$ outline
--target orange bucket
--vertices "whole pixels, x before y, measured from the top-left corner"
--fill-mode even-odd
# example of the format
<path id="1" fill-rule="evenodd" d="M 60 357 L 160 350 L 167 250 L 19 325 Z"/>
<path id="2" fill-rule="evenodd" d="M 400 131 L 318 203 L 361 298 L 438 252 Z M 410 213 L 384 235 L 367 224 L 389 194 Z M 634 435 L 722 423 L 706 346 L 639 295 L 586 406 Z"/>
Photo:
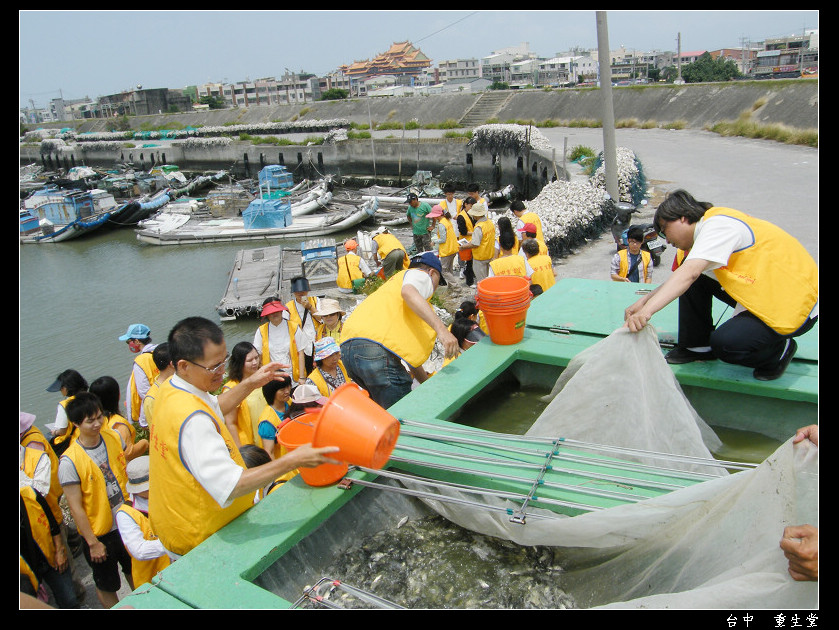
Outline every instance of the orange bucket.
<path id="1" fill-rule="evenodd" d="M 354 383 L 345 383 L 334 390 L 321 411 L 312 440 L 314 447 L 337 446 L 341 449 L 330 456 L 355 465 L 377 469 L 386 464 L 395 445 L 399 434 L 399 422 L 382 407 L 369 398 L 368 392 Z"/>
<path id="2" fill-rule="evenodd" d="M 530 282 L 527 278 L 518 276 L 493 276 L 484 279 L 479 282 L 477 286 L 477 294 L 478 298 L 482 297 L 490 301 L 497 300 L 501 301 L 506 300 L 513 300 L 530 294 Z"/>
<path id="3" fill-rule="evenodd" d="M 279 429 L 278 440 L 289 452 L 304 444 L 312 443 L 319 413 L 307 413 L 286 423 Z M 342 479 L 348 471 L 348 466 L 345 462 L 341 464 L 325 464 L 315 467 L 299 467 L 299 472 L 304 481 L 311 486 L 324 486 L 333 484 Z M 329 453 L 328 458 L 333 456 Z M 314 423 L 306 422 L 309 420 Z"/>
<path id="4" fill-rule="evenodd" d="M 526 317 L 529 304 L 529 300 L 525 306 L 518 306 L 491 308 L 481 306 L 489 332 L 490 340 L 497 345 L 512 345 L 522 341 L 526 323 Z"/>

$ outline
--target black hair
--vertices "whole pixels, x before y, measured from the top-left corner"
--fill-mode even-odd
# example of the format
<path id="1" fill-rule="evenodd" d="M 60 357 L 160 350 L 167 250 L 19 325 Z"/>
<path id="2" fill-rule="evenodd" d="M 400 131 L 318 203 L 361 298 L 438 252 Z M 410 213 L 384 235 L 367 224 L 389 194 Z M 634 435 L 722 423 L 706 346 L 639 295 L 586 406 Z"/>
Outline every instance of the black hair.
<path id="1" fill-rule="evenodd" d="M 270 456 L 266 450 L 253 444 L 244 444 L 238 449 L 247 468 L 253 468 L 268 463 L 272 461 Z"/>
<path id="2" fill-rule="evenodd" d="M 165 370 L 170 365 L 171 361 L 168 342 L 164 342 L 156 345 L 152 352 L 152 359 L 156 367 L 161 371 Z"/>
<path id="3" fill-rule="evenodd" d="M 477 200 L 470 196 L 468 196 L 464 198 L 463 203 L 466 204 L 472 204 L 477 203 Z"/>
<path id="4" fill-rule="evenodd" d="M 276 394 L 280 389 L 291 388 L 291 379 L 288 375 L 281 378 L 270 381 L 262 387 L 263 395 L 268 405 L 273 405 Z"/>
<path id="5" fill-rule="evenodd" d="M 464 318 L 459 318 L 454 321 L 451 327 L 451 333 L 457 340 L 459 348 L 466 337 L 477 325 L 474 321 Z"/>
<path id="6" fill-rule="evenodd" d="M 269 297 L 264 300 L 263 301 L 262 305 L 263 307 L 272 302 L 279 301 L 281 301 L 279 297 L 275 296 L 273 297 Z"/>
<path id="7" fill-rule="evenodd" d="M 65 410 L 69 421 L 76 425 L 80 425 L 87 418 L 93 416 L 98 412 L 104 411 L 101 402 L 97 396 L 87 391 L 82 391 L 75 395 L 75 397 L 67 403 Z"/>
<path id="8" fill-rule="evenodd" d="M 519 200 L 516 200 L 510 203 L 510 210 L 514 212 L 520 211 L 524 211 L 526 208 L 523 202 Z"/>
<path id="9" fill-rule="evenodd" d="M 101 404 L 102 409 L 107 415 L 120 414 L 119 404 L 120 396 L 120 386 L 116 379 L 110 376 L 102 376 L 93 381 L 90 385 L 89 392 L 97 396 Z"/>
<path id="10" fill-rule="evenodd" d="M 67 396 L 72 396 L 80 392 L 88 390 L 88 383 L 78 371 L 72 369 L 68 369 L 59 374 L 57 377 L 61 385 L 67 392 Z"/>
<path id="11" fill-rule="evenodd" d="M 537 297 L 537 296 L 542 294 L 544 291 L 541 285 L 537 284 L 531 284 L 530 287 L 530 291 L 533 298 Z"/>
<path id="12" fill-rule="evenodd" d="M 478 310 L 475 302 L 467 300 L 461 303 L 454 315 L 454 320 L 456 321 L 462 318 L 468 318 L 472 316 L 476 316 L 478 314 Z"/>
<path id="13" fill-rule="evenodd" d="M 223 332 L 217 324 L 205 318 L 196 316 L 186 318 L 177 323 L 169 333 L 168 341 L 171 360 L 175 366 L 181 360 L 192 361 L 203 358 L 206 344 L 210 342 L 220 346 L 224 340 Z"/>
<path id="14" fill-rule="evenodd" d="M 469 192 L 476 192 L 480 191 L 480 187 L 477 183 L 473 183 L 468 185 L 467 190 Z"/>
<path id="15" fill-rule="evenodd" d="M 668 194 L 658 207 L 655 214 L 653 222 L 656 230 L 660 232 L 662 227 L 662 223 L 668 221 L 676 221 L 683 217 L 687 218 L 690 224 L 696 223 L 704 216 L 705 212 L 714 205 L 709 202 L 698 201 L 691 195 L 684 190 L 680 189 Z"/>
<path id="16" fill-rule="evenodd" d="M 516 240 L 515 235 L 511 232 L 501 232 L 499 235 L 499 247 L 503 250 L 508 251 L 512 250 L 515 246 Z"/>
<path id="17" fill-rule="evenodd" d="M 644 233 L 643 229 L 639 226 L 633 226 L 628 229 L 627 234 L 627 239 L 629 239 L 643 243 L 644 237 Z"/>
<path id="18" fill-rule="evenodd" d="M 540 247 L 538 241 L 534 239 L 529 239 L 522 242 L 521 248 L 528 257 L 530 257 L 538 255 Z"/>
<path id="19" fill-rule="evenodd" d="M 228 363 L 228 379 L 234 381 L 241 382 L 243 375 L 244 363 L 247 357 L 253 350 L 258 350 L 251 342 L 243 341 L 238 343 L 233 347 Z"/>
<path id="20" fill-rule="evenodd" d="M 448 192 L 454 193 L 456 190 L 455 186 L 451 183 L 447 183 L 443 188 L 443 192 L 446 193 L 450 193 Z"/>

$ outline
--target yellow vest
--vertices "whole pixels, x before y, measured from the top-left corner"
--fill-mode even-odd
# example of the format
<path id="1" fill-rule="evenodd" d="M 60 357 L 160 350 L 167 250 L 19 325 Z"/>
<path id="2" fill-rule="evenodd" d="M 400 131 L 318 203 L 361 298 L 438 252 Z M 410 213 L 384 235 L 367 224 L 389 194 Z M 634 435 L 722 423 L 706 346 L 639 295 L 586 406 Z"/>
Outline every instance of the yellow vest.
<path id="1" fill-rule="evenodd" d="M 463 200 L 458 199 L 454 198 L 452 202 L 453 207 L 449 207 L 449 202 L 445 199 L 438 204 L 446 211 L 446 209 L 453 218 L 457 216 L 461 211 L 463 204 Z"/>
<path id="2" fill-rule="evenodd" d="M 39 590 L 40 582 L 34 572 L 22 556 L 18 556 L 20 557 L 20 574 L 24 575 L 28 578 L 33 590 L 37 592 Z"/>
<path id="3" fill-rule="evenodd" d="M 343 325 L 343 321 L 339 320 L 338 327 L 332 330 L 327 329 L 326 325 L 324 324 L 319 331 L 318 334 L 317 340 L 323 339 L 325 337 L 332 337 L 336 343 L 340 345 L 342 337 Z"/>
<path id="4" fill-rule="evenodd" d="M 56 445 L 61 444 L 66 441 L 72 442 L 78 436 L 79 432 L 78 427 L 73 423 L 68 421 L 68 425 L 66 433 L 63 435 L 55 437 L 54 442 Z M 58 402 L 64 408 L 66 414 L 66 407 L 69 402 L 74 399 L 75 396 L 70 396 Z"/>
<path id="5" fill-rule="evenodd" d="M 619 266 L 618 275 L 625 279 L 629 271 L 629 262 L 628 249 L 623 249 L 618 252 L 619 256 Z M 641 268 L 639 271 L 639 282 L 644 283 L 647 273 L 648 266 L 651 260 L 651 255 L 649 252 L 642 249 L 640 252 L 641 256 Z"/>
<path id="6" fill-rule="evenodd" d="M 48 519 L 41 506 L 36 499 L 36 490 L 29 486 L 20 487 L 20 495 L 23 499 L 32 535 L 34 540 L 43 553 L 51 567 L 56 568 L 55 557 L 56 550 Z"/>
<path id="7" fill-rule="evenodd" d="M 526 212 L 522 214 L 521 219 L 524 223 L 532 223 L 537 227 L 536 235 L 536 239 L 540 241 L 543 245 L 545 243 L 541 219 L 535 212 Z"/>
<path id="8" fill-rule="evenodd" d="M 353 253 L 348 252 L 345 256 L 340 257 L 337 262 L 338 270 L 336 283 L 339 288 L 351 289 L 353 280 L 363 278 L 363 274 L 360 268 L 360 257 Z"/>
<path id="9" fill-rule="evenodd" d="M 329 397 L 332 392 L 329 385 L 323 376 L 320 368 L 316 366 L 315 368 L 308 376 L 317 387 L 322 396 Z M 339 360 L 338 368 L 343 375 L 345 382 L 352 382 L 348 375 L 342 361 Z"/>
<path id="10" fill-rule="evenodd" d="M 241 445 L 254 444 L 254 430 L 247 398 L 239 404 L 237 411 L 237 436 Z M 230 380 L 223 387 L 223 391 L 227 391 L 240 383 L 238 381 Z"/>
<path id="11" fill-rule="evenodd" d="M 161 384 L 157 376 L 151 384 L 143 400 L 143 405 L 144 415 L 146 422 L 149 427 L 151 426 L 153 412 L 155 401 L 159 393 Z"/>
<path id="12" fill-rule="evenodd" d="M 73 463 L 80 479 L 83 509 L 89 520 L 94 535 L 99 536 L 107 534 L 113 526 L 113 515 L 109 502 L 104 474 L 75 439 L 62 456 Z M 121 489 L 124 501 L 129 500 L 129 494 L 124 490 L 127 482 L 126 463 L 120 436 L 113 430 L 103 426 L 100 433 L 106 447 L 109 465 Z"/>
<path id="13" fill-rule="evenodd" d="M 136 588 L 143 584 L 151 582 L 151 579 L 170 564 L 170 559 L 168 554 L 164 554 L 156 558 L 147 560 L 138 560 L 132 556 L 132 578 L 134 587 Z M 140 511 L 128 504 L 124 504 L 117 509 L 131 517 L 140 528 L 143 536 L 145 540 L 156 540 L 157 536 L 153 532 L 148 517 Z"/>
<path id="14" fill-rule="evenodd" d="M 525 261 L 523 257 L 516 254 L 499 257 L 490 262 L 490 266 L 496 276 L 514 276 L 527 277 Z"/>
<path id="15" fill-rule="evenodd" d="M 280 419 L 279 415 L 271 405 L 267 405 L 260 415 L 257 425 L 263 422 L 268 422 L 276 428 L 274 429 L 279 429 L 281 423 L 287 419 Z M 273 448 L 272 457 L 277 460 L 288 453 L 287 448 L 281 444 L 277 436 Z M 278 477 L 275 481 L 286 481 L 292 478 L 300 472 L 297 468 Z"/>
<path id="16" fill-rule="evenodd" d="M 290 320 L 283 320 L 288 324 L 289 338 L 289 350 L 292 366 L 292 377 L 294 382 L 297 382 L 299 378 L 299 368 L 298 349 L 296 345 L 295 336 L 298 326 Z M 269 321 L 260 326 L 262 342 L 262 364 L 265 365 L 271 362 L 268 335 Z"/>
<path id="17" fill-rule="evenodd" d="M 726 266 L 715 269 L 714 273 L 724 290 L 749 311 L 781 335 L 791 334 L 800 328 L 807 320 L 818 299 L 818 268 L 814 260 L 799 241 L 775 225 L 730 208 L 712 207 L 705 214 L 702 220 L 715 216 L 728 216 L 742 221 L 750 228 L 754 236 L 754 244 L 731 254 Z"/>
<path id="18" fill-rule="evenodd" d="M 550 256 L 540 254 L 532 257 L 527 260 L 533 272 L 531 279 L 531 284 L 536 284 L 542 287 L 543 292 L 555 284 L 555 277 L 553 273 L 553 265 Z"/>
<path id="19" fill-rule="evenodd" d="M 289 321 L 299 327 L 303 327 L 303 321 L 298 313 L 295 304 L 296 301 L 293 299 L 286 304 L 286 306 L 289 310 Z M 313 321 L 315 332 L 315 340 L 322 324 L 321 320 L 310 313 L 307 315 Z M 308 296 L 306 299 L 311 306 L 313 311 L 317 311 L 317 299 L 313 296 Z"/>
<path id="20" fill-rule="evenodd" d="M 375 236 L 371 239 L 376 242 L 378 247 L 377 252 L 381 260 L 385 259 L 389 253 L 395 249 L 399 249 L 404 252 L 403 259 L 403 268 L 407 269 L 409 265 L 409 261 L 404 247 L 396 237 L 388 233 L 383 233 Z"/>
<path id="21" fill-rule="evenodd" d="M 440 223 L 446 227 L 446 237 L 445 241 L 440 243 L 439 248 L 439 257 L 444 257 L 456 254 L 459 250 L 459 246 L 454 227 L 450 219 L 445 218 L 441 218 Z"/>
<path id="22" fill-rule="evenodd" d="M 136 357 L 134 363 L 140 367 L 146 375 L 149 383 L 152 384 L 159 374 L 159 370 L 154 363 L 152 356 L 152 352 L 148 351 L 142 353 Z M 131 396 L 131 409 L 132 421 L 138 422 L 142 405 L 142 401 L 136 387 L 133 369 L 129 381 L 129 389 Z"/>
<path id="23" fill-rule="evenodd" d="M 127 448 L 135 442 L 136 436 L 136 430 L 133 423 L 128 422 L 128 420 L 119 414 L 113 414 L 108 417 L 106 424 L 107 427 L 116 431 L 116 426 L 120 424 L 124 425 L 128 428 L 130 436 L 130 440 L 126 447 Z"/>
<path id="24" fill-rule="evenodd" d="M 36 443 L 42 446 L 44 451 L 49 458 L 51 466 L 50 490 L 46 497 L 45 497 L 57 522 L 62 524 L 63 520 L 63 513 L 59 505 L 59 500 L 63 494 L 63 490 L 58 479 L 58 458 L 45 436 L 37 427 L 32 426 L 20 437 L 20 444 L 26 447 L 31 444 Z M 30 447 L 26 450 L 38 451 Z"/>
<path id="25" fill-rule="evenodd" d="M 221 507 L 184 466 L 179 446 L 182 428 L 187 420 L 196 412 L 204 412 L 212 418 L 215 427 L 223 439 L 234 462 L 245 469 L 245 464 L 225 424 L 207 404 L 191 393 L 177 387 L 170 380 L 161 386 L 156 408 L 156 416 L 151 431 L 149 457 L 151 485 L 149 491 L 149 517 L 152 529 L 158 536 L 166 549 L 182 556 L 252 506 L 252 495 L 248 493 L 233 500 L 228 507 Z"/>
<path id="26" fill-rule="evenodd" d="M 494 255 L 495 231 L 495 226 L 492 220 L 488 219 L 483 219 L 474 226 L 481 228 L 481 241 L 478 247 L 472 249 L 474 259 L 482 261 L 492 259 Z"/>
<path id="27" fill-rule="evenodd" d="M 358 305 L 346 320 L 342 334 L 344 343 L 352 338 L 364 338 L 379 344 L 414 367 L 422 365 L 429 357 L 436 339 L 436 332 L 426 323 L 406 304 L 401 295 L 402 283 L 406 271 L 401 271 L 394 275 L 377 290 Z"/>

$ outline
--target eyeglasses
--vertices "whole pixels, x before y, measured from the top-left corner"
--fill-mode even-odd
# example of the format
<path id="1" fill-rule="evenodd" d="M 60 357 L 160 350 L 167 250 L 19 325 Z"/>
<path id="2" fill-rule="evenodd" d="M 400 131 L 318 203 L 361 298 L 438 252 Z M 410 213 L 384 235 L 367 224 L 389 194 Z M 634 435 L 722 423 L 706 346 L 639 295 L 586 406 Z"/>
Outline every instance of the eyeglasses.
<path id="1" fill-rule="evenodd" d="M 212 374 L 217 374 L 224 371 L 227 361 L 231 354 L 227 353 L 225 357 L 224 361 L 212 367 L 206 367 L 188 359 L 183 359 L 188 362 L 201 368 Z"/>

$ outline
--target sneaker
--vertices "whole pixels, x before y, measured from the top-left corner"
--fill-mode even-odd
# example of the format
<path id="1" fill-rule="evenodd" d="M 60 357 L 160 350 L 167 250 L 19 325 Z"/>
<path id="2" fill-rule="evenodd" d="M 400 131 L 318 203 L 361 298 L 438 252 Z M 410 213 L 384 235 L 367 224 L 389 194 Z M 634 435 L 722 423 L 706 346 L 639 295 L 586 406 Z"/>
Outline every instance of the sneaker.
<path id="1" fill-rule="evenodd" d="M 758 380 L 767 381 L 775 380 L 781 377 L 790 363 L 797 350 L 797 344 L 794 339 L 790 339 L 789 343 L 777 366 L 771 369 L 765 368 L 755 368 L 753 372 L 754 378 Z"/>
<path id="2" fill-rule="evenodd" d="M 698 352 L 681 347 L 676 347 L 665 355 L 665 358 L 668 364 L 683 364 L 698 361 L 714 360 L 716 358 L 712 351 Z"/>

